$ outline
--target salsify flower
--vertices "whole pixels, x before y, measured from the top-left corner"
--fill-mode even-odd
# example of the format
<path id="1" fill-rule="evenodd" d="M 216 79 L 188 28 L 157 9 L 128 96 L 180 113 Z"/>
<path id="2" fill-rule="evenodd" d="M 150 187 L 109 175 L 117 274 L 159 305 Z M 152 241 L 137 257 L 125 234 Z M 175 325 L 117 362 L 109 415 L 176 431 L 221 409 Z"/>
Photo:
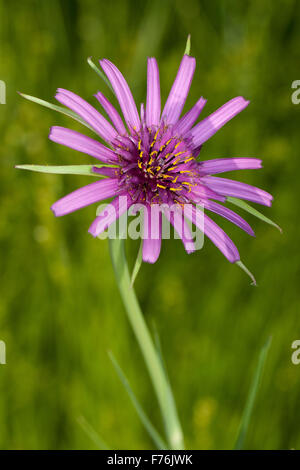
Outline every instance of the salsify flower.
<path id="1" fill-rule="evenodd" d="M 144 217 L 149 221 L 151 207 L 155 204 L 163 205 L 165 217 L 178 229 L 178 218 L 172 217 L 166 208 L 176 205 L 189 207 L 180 221 L 187 230 L 180 233 L 188 233 L 185 217 L 197 225 L 197 205 L 201 204 L 206 210 L 220 215 L 238 226 L 249 234 L 254 235 L 253 230 L 243 218 L 224 205 L 228 197 L 243 199 L 267 206 L 271 206 L 272 196 L 263 190 L 244 183 L 213 175 L 234 170 L 261 168 L 261 160 L 254 158 L 221 158 L 204 161 L 197 159 L 203 144 L 223 126 L 250 103 L 242 97 L 235 97 L 204 119 L 196 123 L 206 101 L 202 96 L 185 115 L 181 115 L 191 84 L 196 64 L 195 58 L 185 54 L 166 102 L 161 112 L 159 69 L 155 58 L 148 58 L 147 71 L 147 92 L 146 107 L 142 104 L 139 113 L 127 82 L 116 66 L 107 59 L 100 60 L 100 64 L 118 100 L 124 119 L 100 91 L 95 96 L 108 117 L 110 122 L 91 105 L 73 92 L 59 88 L 55 97 L 59 102 L 77 114 L 107 145 L 68 128 L 53 126 L 48 137 L 53 141 L 89 155 L 103 162 L 107 166 L 93 169 L 102 178 L 79 189 L 53 203 L 52 210 L 56 216 L 61 216 L 105 199 L 114 197 L 111 204 L 116 208 L 110 220 L 99 214 L 88 230 L 93 236 L 97 236 L 134 204 L 139 203 L 144 206 Z M 230 262 L 238 262 L 240 258 L 236 246 L 228 236 L 205 212 L 202 230 L 221 251 Z M 150 232 L 143 240 L 143 261 L 154 263 L 159 257 L 161 246 L 161 236 L 152 239 Z M 188 252 L 193 251 L 190 241 L 182 234 L 182 240 Z"/>

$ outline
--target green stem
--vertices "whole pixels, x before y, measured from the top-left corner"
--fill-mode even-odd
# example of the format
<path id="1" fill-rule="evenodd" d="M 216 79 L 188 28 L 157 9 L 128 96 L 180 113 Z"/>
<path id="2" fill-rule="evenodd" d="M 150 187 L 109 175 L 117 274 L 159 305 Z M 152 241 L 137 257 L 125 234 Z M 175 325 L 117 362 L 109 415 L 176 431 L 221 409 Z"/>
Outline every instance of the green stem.
<path id="1" fill-rule="evenodd" d="M 123 239 L 110 239 L 109 242 L 111 257 L 118 285 L 128 318 L 140 347 L 159 403 L 164 422 L 169 445 L 171 449 L 184 449 L 183 435 L 177 414 L 175 403 L 172 392 L 161 361 L 154 345 L 142 313 L 136 296 L 134 290 L 131 286 L 131 282 L 126 259 Z"/>

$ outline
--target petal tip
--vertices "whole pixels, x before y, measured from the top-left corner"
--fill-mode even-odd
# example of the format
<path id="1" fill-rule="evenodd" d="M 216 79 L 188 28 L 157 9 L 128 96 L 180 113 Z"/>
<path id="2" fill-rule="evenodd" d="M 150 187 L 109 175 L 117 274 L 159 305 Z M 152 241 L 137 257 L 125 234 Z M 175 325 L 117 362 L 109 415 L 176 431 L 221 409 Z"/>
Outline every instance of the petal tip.
<path id="1" fill-rule="evenodd" d="M 158 260 L 151 258 L 150 258 L 146 257 L 148 258 L 143 258 L 143 262 L 151 264 L 153 264 Z"/>
<path id="2" fill-rule="evenodd" d="M 97 237 L 97 233 L 95 231 L 94 227 L 91 226 L 88 230 L 88 234 L 89 233 L 95 238 Z"/>
<path id="3" fill-rule="evenodd" d="M 48 137 L 51 141 L 52 140 L 53 134 L 53 127 L 50 127 L 48 135 Z"/>
<path id="4" fill-rule="evenodd" d="M 56 203 L 54 203 L 50 208 L 56 218 L 57 217 L 60 215 L 57 210 L 56 207 Z"/>

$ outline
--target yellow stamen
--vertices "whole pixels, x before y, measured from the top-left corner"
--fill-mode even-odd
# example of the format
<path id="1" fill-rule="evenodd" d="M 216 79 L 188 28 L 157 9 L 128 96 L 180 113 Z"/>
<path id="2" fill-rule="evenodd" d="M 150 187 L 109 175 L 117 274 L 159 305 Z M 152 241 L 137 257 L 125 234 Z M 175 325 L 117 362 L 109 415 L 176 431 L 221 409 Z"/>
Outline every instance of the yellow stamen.
<path id="1" fill-rule="evenodd" d="M 176 157 L 186 152 L 182 151 L 181 151 L 179 152 L 175 154 L 174 153 L 174 157 Z"/>
<path id="2" fill-rule="evenodd" d="M 153 138 L 153 142 L 152 140 L 150 147 L 151 148 L 153 147 L 155 143 L 159 133 L 159 129 L 158 129 L 155 134 Z"/>

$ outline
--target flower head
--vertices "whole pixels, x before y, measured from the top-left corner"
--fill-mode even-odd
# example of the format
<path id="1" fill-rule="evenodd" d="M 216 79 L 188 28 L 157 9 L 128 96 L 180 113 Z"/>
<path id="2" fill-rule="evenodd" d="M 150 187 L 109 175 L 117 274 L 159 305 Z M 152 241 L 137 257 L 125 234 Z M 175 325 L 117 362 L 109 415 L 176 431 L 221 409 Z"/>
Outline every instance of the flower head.
<path id="1" fill-rule="evenodd" d="M 240 169 L 261 169 L 261 160 L 253 158 L 222 158 L 204 161 L 198 159 L 202 145 L 226 123 L 246 107 L 250 103 L 242 97 L 233 98 L 206 118 L 195 124 L 206 102 L 202 97 L 196 103 L 186 114 L 180 117 L 190 88 L 196 65 L 195 59 L 185 54 L 182 60 L 176 77 L 162 112 L 161 109 L 159 70 L 155 58 L 148 58 L 147 77 L 147 96 L 146 107 L 142 103 L 139 114 L 128 84 L 118 68 L 107 59 L 100 60 L 100 64 L 110 83 L 118 100 L 125 122 L 115 108 L 100 91 L 95 96 L 110 120 L 110 122 L 92 106 L 74 93 L 63 89 L 58 89 L 56 99 L 77 114 L 107 145 L 69 129 L 61 127 L 52 127 L 49 136 L 51 140 L 92 156 L 108 165 L 94 170 L 102 179 L 79 189 L 53 204 L 52 209 L 56 216 L 61 216 L 93 203 L 109 198 L 114 197 L 113 204 L 116 210 L 110 220 L 104 223 L 101 214 L 95 219 L 89 230 L 92 235 L 97 236 L 126 211 L 133 203 L 142 203 L 145 208 L 145 218 L 148 218 L 151 207 L 155 204 L 162 205 L 166 216 L 176 229 L 178 221 L 168 213 L 167 207 L 188 205 L 189 209 L 182 216 L 181 224 L 186 224 L 185 216 L 197 225 L 197 204 L 201 204 L 204 209 L 218 214 L 229 220 L 253 236 L 253 231 L 247 222 L 237 214 L 222 204 L 231 196 L 270 206 L 273 197 L 263 190 L 243 183 L 213 175 Z M 203 231 L 222 252 L 230 262 L 239 262 L 239 254 L 235 245 L 223 230 L 205 213 Z M 161 235 L 153 240 L 150 235 L 143 240 L 143 261 L 155 262 L 159 256 L 161 244 Z M 183 235 L 182 240 L 188 252 L 193 251 Z"/>

